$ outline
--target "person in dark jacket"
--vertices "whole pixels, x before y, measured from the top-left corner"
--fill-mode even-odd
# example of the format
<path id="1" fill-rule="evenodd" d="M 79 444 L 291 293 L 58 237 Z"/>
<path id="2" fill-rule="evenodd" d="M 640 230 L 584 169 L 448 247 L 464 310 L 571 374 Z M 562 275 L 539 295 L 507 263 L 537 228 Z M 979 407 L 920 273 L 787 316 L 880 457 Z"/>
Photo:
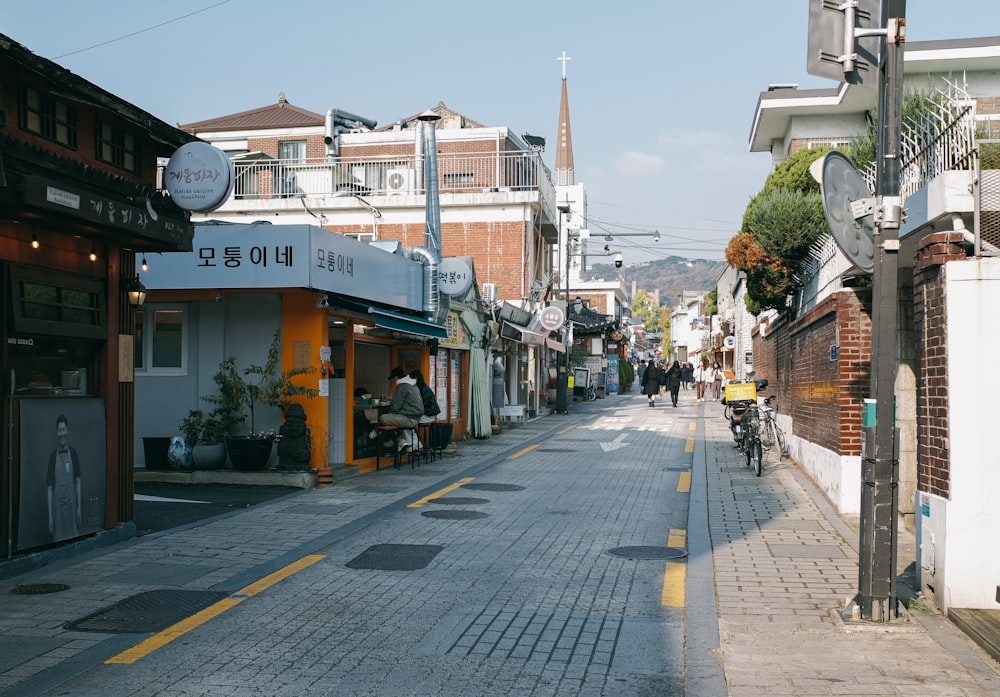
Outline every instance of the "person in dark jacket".
<path id="1" fill-rule="evenodd" d="M 648 406 L 655 407 L 655 397 L 659 394 L 660 386 L 660 372 L 659 368 L 654 361 L 650 361 L 645 370 L 642 377 L 642 381 L 643 393 L 647 396 L 648 402 Z"/>
<path id="2" fill-rule="evenodd" d="M 676 359 L 666 373 L 665 383 L 670 395 L 673 407 L 677 407 L 679 390 L 681 385 L 682 369 L 679 362 Z"/>

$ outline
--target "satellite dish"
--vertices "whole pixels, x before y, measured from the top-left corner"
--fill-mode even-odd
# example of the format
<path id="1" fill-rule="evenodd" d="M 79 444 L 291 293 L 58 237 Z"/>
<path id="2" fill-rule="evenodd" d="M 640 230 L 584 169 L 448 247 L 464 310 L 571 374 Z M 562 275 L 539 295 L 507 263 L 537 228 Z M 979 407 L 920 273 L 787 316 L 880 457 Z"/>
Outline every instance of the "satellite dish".
<path id="1" fill-rule="evenodd" d="M 839 248 L 852 263 L 866 273 L 872 273 L 874 269 L 874 214 L 875 200 L 861 176 L 848 158 L 838 151 L 830 151 L 822 160 L 820 184 L 824 213 L 832 234 Z"/>

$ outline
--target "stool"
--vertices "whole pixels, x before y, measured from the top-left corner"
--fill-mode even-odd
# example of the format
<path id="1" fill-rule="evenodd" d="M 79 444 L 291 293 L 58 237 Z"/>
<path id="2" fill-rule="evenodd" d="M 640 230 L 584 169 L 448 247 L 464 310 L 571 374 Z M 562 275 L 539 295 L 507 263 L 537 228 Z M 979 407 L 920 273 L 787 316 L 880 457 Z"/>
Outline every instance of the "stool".
<path id="1" fill-rule="evenodd" d="M 422 449 L 414 456 L 419 460 L 424 460 L 429 463 L 434 461 L 437 454 L 436 450 L 432 446 L 432 431 L 431 427 L 434 422 L 427 422 L 425 423 L 418 423 L 417 429 L 419 440 L 422 445 Z"/>
<path id="2" fill-rule="evenodd" d="M 384 424 L 380 424 L 377 428 L 378 432 L 378 444 L 376 452 L 376 471 L 380 470 L 380 462 L 383 452 L 383 440 L 390 435 L 392 439 L 393 457 L 393 467 L 399 470 L 404 456 L 408 459 L 412 470 L 416 461 L 411 447 L 407 453 L 400 453 L 397 444 L 400 436 L 405 432 L 409 432 L 411 439 L 415 440 L 417 428 Z"/>

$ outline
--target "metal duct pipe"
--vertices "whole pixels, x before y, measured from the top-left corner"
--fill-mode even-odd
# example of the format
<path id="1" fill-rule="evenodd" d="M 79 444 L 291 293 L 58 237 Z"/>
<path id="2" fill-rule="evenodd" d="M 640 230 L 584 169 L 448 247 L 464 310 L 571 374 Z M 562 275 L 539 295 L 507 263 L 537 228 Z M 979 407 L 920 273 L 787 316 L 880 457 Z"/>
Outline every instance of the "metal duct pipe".
<path id="1" fill-rule="evenodd" d="M 436 122 L 440 119 L 439 115 L 432 110 L 427 110 L 417 118 L 422 124 L 421 138 L 424 157 L 424 175 L 426 194 L 425 217 L 425 245 L 435 257 L 436 261 L 440 262 L 442 249 L 441 238 L 440 208 L 436 137 Z"/>
<path id="2" fill-rule="evenodd" d="M 327 155 L 339 156 L 339 143 L 337 136 L 351 129 L 358 129 L 362 128 L 373 129 L 378 125 L 375 120 L 353 114 L 334 108 L 329 108 L 325 117 L 325 131 L 324 142 L 327 148 Z"/>
<path id="3" fill-rule="evenodd" d="M 420 261 L 424 265 L 423 288 L 423 310 L 428 318 L 436 318 L 439 307 L 439 295 L 438 272 L 439 258 L 427 249 L 422 247 L 412 246 L 403 249 L 403 256 L 408 259 Z"/>

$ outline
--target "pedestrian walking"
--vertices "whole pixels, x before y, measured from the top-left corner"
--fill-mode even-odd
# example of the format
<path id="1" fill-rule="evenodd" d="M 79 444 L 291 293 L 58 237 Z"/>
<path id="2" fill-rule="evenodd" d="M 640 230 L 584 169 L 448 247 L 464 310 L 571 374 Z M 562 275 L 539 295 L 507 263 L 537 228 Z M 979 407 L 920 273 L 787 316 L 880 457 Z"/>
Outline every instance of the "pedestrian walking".
<path id="1" fill-rule="evenodd" d="M 721 390 L 724 377 L 724 372 L 720 363 L 717 360 L 712 367 L 712 396 L 715 401 L 719 401 L 721 398 Z"/>
<path id="2" fill-rule="evenodd" d="M 641 385 L 643 392 L 647 397 L 649 407 L 655 407 L 655 399 L 659 392 L 660 388 L 659 375 L 659 369 L 654 361 L 650 361 L 646 368 L 641 379 Z"/>
<path id="3" fill-rule="evenodd" d="M 690 362 L 685 362 L 682 364 L 681 377 L 681 382 L 684 389 L 690 389 L 693 385 L 693 367 Z"/>
<path id="4" fill-rule="evenodd" d="M 694 369 L 694 375 L 696 394 L 696 402 L 704 399 L 706 388 L 708 382 L 710 371 L 709 362 L 707 358 L 702 358 L 699 366 Z"/>
<path id="5" fill-rule="evenodd" d="M 676 359 L 666 373 L 665 382 L 670 395 L 673 407 L 677 408 L 679 392 L 681 383 L 682 367 Z"/>

